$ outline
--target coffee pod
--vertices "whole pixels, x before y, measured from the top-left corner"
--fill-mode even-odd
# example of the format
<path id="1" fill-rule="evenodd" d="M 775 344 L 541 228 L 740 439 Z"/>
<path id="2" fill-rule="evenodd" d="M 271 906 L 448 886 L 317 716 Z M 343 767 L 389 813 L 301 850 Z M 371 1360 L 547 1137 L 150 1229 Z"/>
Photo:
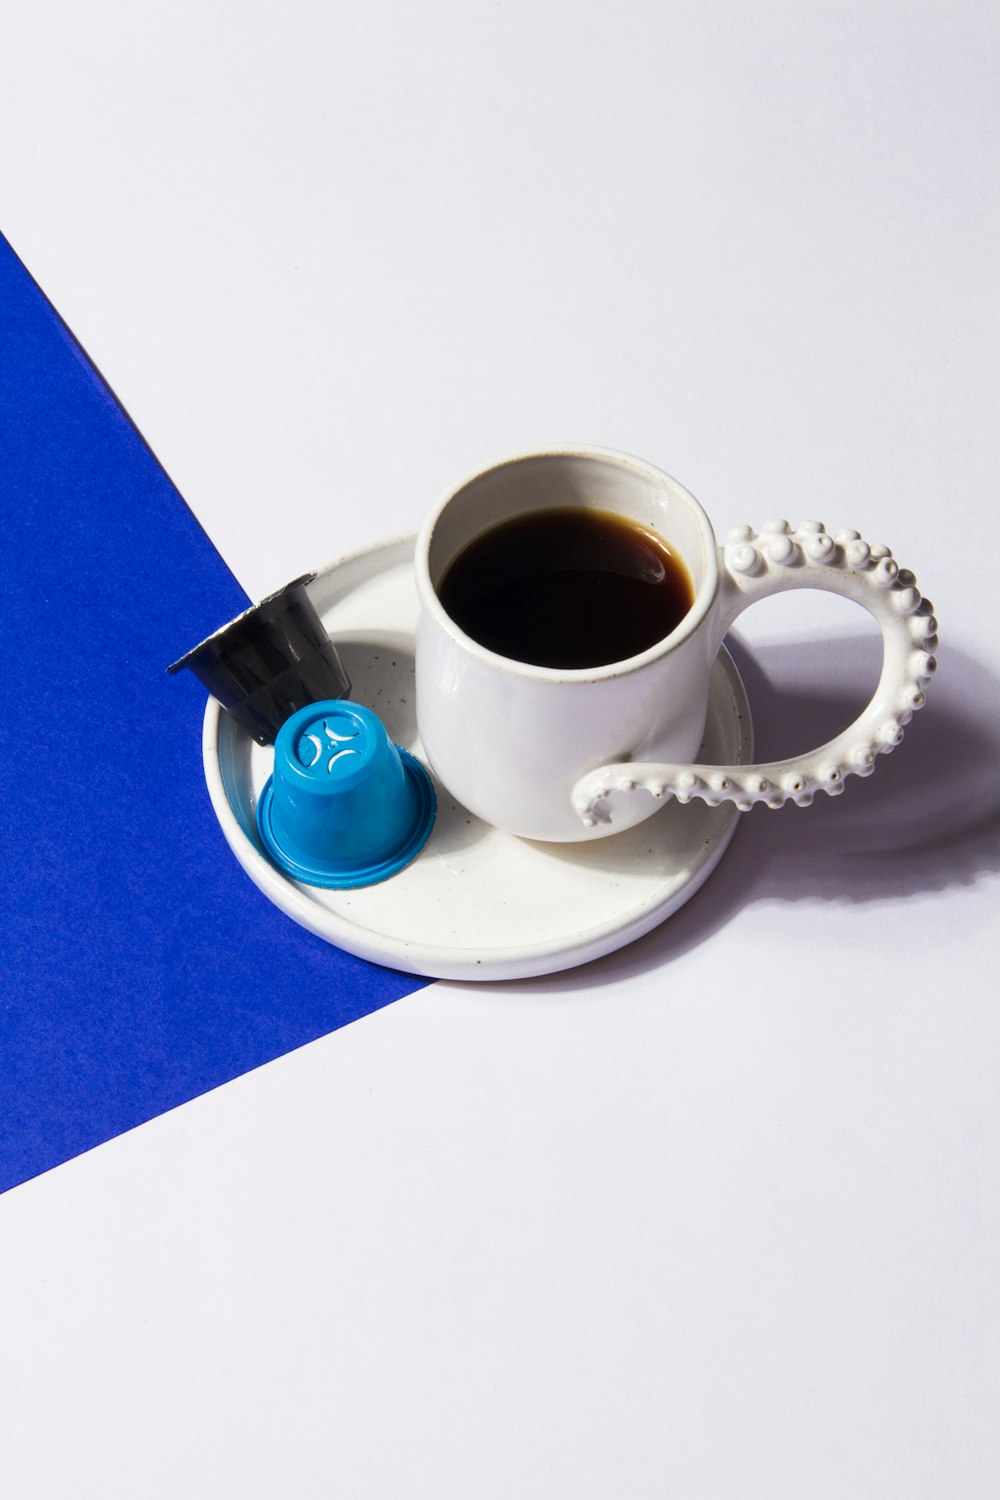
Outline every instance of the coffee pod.
<path id="1" fill-rule="evenodd" d="M 311 703 L 347 697 L 351 683 L 306 590 L 315 573 L 297 578 L 232 620 L 167 668 L 171 675 L 187 667 L 211 694 L 261 744 L 272 744 L 281 726 L 297 710 Z"/>
<path id="2" fill-rule="evenodd" d="M 266 851 L 279 870 L 306 884 L 336 889 L 355 888 L 383 881 L 407 865 L 426 843 L 435 819 L 436 799 L 429 773 L 411 753 L 391 743 L 381 722 L 372 711 L 352 703 L 329 701 L 302 708 L 283 724 L 276 738 L 273 774 L 264 787 L 256 811 L 257 831 Z"/>

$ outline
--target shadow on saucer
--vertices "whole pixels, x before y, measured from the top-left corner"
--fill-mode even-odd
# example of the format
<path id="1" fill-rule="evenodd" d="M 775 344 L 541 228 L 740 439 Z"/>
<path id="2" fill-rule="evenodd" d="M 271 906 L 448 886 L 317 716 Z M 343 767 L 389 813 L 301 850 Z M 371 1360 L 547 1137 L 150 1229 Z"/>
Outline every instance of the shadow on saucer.
<path id="1" fill-rule="evenodd" d="M 337 634 L 337 651 L 352 684 L 350 699 L 372 709 L 381 719 L 391 740 L 409 749 L 415 744 L 417 733 L 414 686 L 415 670 L 413 635 L 384 631 L 375 639 L 362 632 Z"/>
<path id="2" fill-rule="evenodd" d="M 742 817 L 731 846 L 702 890 L 660 927 L 628 947 L 582 967 L 530 981 L 512 981 L 509 988 L 526 993 L 576 991 L 660 967 L 705 941 L 748 904 L 756 901 L 864 903 L 971 885 L 980 875 L 1000 869 L 1000 685 L 982 664 L 958 649 L 947 648 L 924 710 L 914 717 L 902 745 L 892 755 L 879 757 L 873 777 L 848 777 L 843 795 L 819 798 L 808 810 L 789 804 L 776 811 L 759 805 Z M 803 752 L 833 737 L 852 720 L 871 696 L 881 668 L 881 638 L 849 636 L 822 643 L 798 642 L 749 648 L 735 636 L 726 641 L 745 684 L 753 715 L 756 760 L 782 759 Z M 822 660 L 822 687 L 815 687 L 817 656 Z"/>

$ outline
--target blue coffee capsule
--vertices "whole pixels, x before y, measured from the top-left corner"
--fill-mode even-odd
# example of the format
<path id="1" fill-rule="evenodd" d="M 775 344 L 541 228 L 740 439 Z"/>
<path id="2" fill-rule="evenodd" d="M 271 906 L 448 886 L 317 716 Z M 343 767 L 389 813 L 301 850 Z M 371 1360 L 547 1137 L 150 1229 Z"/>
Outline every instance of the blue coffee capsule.
<path id="1" fill-rule="evenodd" d="M 431 834 L 437 804 L 430 776 L 414 755 L 391 743 L 384 727 L 373 711 L 350 702 L 331 700 L 305 706 L 286 721 L 277 733 L 273 774 L 263 789 L 256 811 L 257 831 L 270 858 L 283 872 L 304 883 L 328 888 L 349 889 L 377 883 L 396 873 L 415 857 Z"/>

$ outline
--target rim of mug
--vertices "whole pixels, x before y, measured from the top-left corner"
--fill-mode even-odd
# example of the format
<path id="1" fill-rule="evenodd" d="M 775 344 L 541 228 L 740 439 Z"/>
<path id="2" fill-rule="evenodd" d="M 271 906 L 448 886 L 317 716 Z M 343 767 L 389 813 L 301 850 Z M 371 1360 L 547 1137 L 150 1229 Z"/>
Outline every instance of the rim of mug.
<path id="1" fill-rule="evenodd" d="M 703 506 L 686 487 L 659 467 L 625 451 L 599 446 L 578 444 L 517 451 L 498 458 L 469 472 L 443 495 L 421 527 L 416 539 L 415 574 L 420 601 L 439 625 L 474 658 L 536 680 L 585 682 L 612 679 L 637 671 L 679 646 L 698 630 L 710 612 L 719 587 L 718 546 L 712 524 Z M 689 505 L 705 537 L 706 573 L 688 611 L 673 630 L 642 652 L 601 666 L 574 668 L 550 667 L 529 663 L 492 651 L 464 632 L 444 609 L 430 575 L 430 550 L 437 524 L 449 504 L 466 488 L 492 471 L 539 458 L 591 458 L 613 462 L 661 485 L 664 481 Z"/>

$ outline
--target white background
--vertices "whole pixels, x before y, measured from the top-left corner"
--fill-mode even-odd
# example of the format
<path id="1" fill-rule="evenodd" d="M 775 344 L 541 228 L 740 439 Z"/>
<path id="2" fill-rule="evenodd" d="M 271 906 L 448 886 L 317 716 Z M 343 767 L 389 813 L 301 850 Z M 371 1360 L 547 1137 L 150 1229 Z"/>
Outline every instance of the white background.
<path id="1" fill-rule="evenodd" d="M 678 475 L 719 526 L 811 515 L 889 543 L 935 601 L 942 623 L 941 672 L 901 751 L 835 803 L 749 816 L 706 891 L 654 935 L 587 970 L 514 986 L 433 986 L 7 1194 L 0 1203 L 0 1480 L 9 1496 L 694 1497 L 994 1497 L 1000 1490 L 1000 1128 L 997 903 L 1000 712 L 995 607 L 1000 223 L 996 185 L 1000 14 L 992 3 L 480 3 L 34 3 L 5 14 L 0 59 L 0 195 L 5 233 L 94 359 L 252 596 L 345 550 L 416 525 L 436 495 L 467 470 L 509 450 L 576 440 L 632 450 Z M 793 595 L 741 623 L 758 728 L 774 754 L 802 748 L 818 719 L 832 732 L 864 698 L 878 650 L 850 608 Z"/>

